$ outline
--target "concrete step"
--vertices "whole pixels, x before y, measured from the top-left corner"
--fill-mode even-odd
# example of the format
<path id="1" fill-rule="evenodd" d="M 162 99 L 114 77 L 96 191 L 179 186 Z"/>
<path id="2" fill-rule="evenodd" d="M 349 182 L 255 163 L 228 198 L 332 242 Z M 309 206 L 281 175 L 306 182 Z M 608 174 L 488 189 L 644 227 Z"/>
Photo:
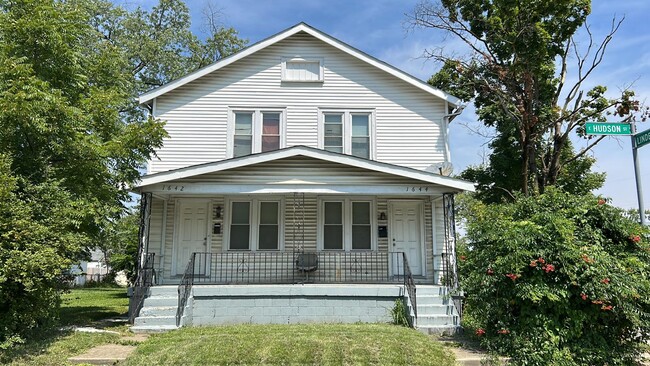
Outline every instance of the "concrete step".
<path id="1" fill-rule="evenodd" d="M 460 326 L 452 325 L 430 326 L 420 326 L 418 323 L 417 330 L 422 333 L 430 335 L 453 335 L 458 333 L 462 330 Z"/>
<path id="2" fill-rule="evenodd" d="M 423 304 L 417 303 L 418 316 L 431 315 L 457 315 L 454 306 L 445 305 L 429 304 Z"/>
<path id="3" fill-rule="evenodd" d="M 458 325 L 459 321 L 458 317 L 451 315 L 422 315 L 418 314 L 417 323 L 418 327 L 444 326 L 447 325 Z"/>
<path id="4" fill-rule="evenodd" d="M 157 333 L 167 332 L 168 331 L 177 329 L 176 325 L 135 325 L 130 328 L 131 332 L 138 334 Z"/>
<path id="5" fill-rule="evenodd" d="M 428 295 L 445 296 L 447 293 L 447 288 L 442 286 L 422 285 L 418 285 L 420 286 L 416 286 L 416 292 L 418 297 L 421 295 Z"/>
<path id="6" fill-rule="evenodd" d="M 178 294 L 178 286 L 153 286 L 149 288 L 149 292 L 151 296 L 177 296 Z"/>
<path id="7" fill-rule="evenodd" d="M 176 326 L 176 319 L 175 315 L 173 316 L 140 316 L 135 319 L 134 324 L 135 326 L 148 325 L 156 325 L 154 326 L 163 325 L 171 325 Z"/>
<path id="8" fill-rule="evenodd" d="M 144 299 L 143 307 L 151 307 L 172 306 L 178 306 L 178 297 L 160 296 L 151 296 Z"/>
<path id="9" fill-rule="evenodd" d="M 139 316 L 175 316 L 178 308 L 177 306 L 145 306 L 140 310 Z"/>
<path id="10" fill-rule="evenodd" d="M 435 295 L 422 295 L 418 294 L 416 294 L 416 300 L 418 305 L 422 304 L 423 305 L 449 305 L 449 300 L 439 296 Z"/>

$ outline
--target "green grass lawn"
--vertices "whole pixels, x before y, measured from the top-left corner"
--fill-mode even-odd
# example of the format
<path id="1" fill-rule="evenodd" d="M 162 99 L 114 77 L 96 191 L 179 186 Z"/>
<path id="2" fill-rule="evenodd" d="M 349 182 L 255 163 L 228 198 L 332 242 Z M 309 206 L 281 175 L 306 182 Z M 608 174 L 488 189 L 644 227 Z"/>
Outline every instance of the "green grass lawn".
<path id="1" fill-rule="evenodd" d="M 80 354 L 86 350 L 98 345 L 118 342 L 120 335 L 115 334 L 89 333 L 83 333 L 54 329 L 52 330 L 44 331 L 24 344 L 4 352 L 0 352 L 0 364 L 23 365 L 66 365 L 68 357 Z M 128 310 L 128 301 L 125 288 L 83 288 L 75 289 L 64 295 L 60 315 L 62 325 L 72 325 L 85 326 L 90 325 L 99 320 L 126 314 Z M 113 326 L 106 329 L 122 332 L 127 331 L 125 326 Z"/>
<path id="2" fill-rule="evenodd" d="M 346 365 L 350 364 L 373 365 L 438 365 L 442 366 L 455 364 L 453 356 L 437 342 L 415 330 L 386 324 L 310 324 L 308 325 L 247 325 L 187 328 L 153 336 L 139 347 L 133 355 L 126 360 L 126 365 L 218 365 L 241 364 L 257 365 L 261 364 L 284 365 L 290 364 L 301 365 Z"/>

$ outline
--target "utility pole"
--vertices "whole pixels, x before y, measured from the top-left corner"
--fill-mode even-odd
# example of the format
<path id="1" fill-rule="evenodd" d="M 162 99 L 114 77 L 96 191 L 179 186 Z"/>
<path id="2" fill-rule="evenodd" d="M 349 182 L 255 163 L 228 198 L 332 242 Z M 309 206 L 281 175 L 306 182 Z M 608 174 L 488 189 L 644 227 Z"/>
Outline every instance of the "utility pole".
<path id="1" fill-rule="evenodd" d="M 637 192 L 638 203 L 640 218 L 640 222 L 643 226 L 647 225 L 645 214 L 644 200 L 643 196 L 642 187 L 640 167 L 638 155 L 638 148 L 641 147 L 636 135 L 637 134 L 635 122 L 631 121 L 631 127 L 632 133 L 631 138 L 633 158 L 634 169 L 635 173 L 635 177 Z"/>

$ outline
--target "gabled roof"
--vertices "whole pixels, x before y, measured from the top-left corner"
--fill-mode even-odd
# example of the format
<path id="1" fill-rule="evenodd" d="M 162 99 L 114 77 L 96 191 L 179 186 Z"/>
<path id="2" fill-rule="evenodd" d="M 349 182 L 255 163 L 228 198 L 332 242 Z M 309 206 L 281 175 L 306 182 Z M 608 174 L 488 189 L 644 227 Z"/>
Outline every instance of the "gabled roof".
<path id="1" fill-rule="evenodd" d="M 474 183 L 429 172 L 401 166 L 385 163 L 304 146 L 295 146 L 287 148 L 268 152 L 255 154 L 219 161 L 191 166 L 143 176 L 140 182 L 133 189 L 140 188 L 154 184 L 162 183 L 195 176 L 248 166 L 290 157 L 303 156 L 369 170 L 413 179 L 450 188 L 450 192 L 475 191 Z"/>
<path id="2" fill-rule="evenodd" d="M 183 77 L 166 84 L 141 95 L 139 98 L 139 104 L 146 104 L 159 96 L 233 63 L 256 52 L 294 35 L 300 32 L 304 32 L 340 50 L 369 64 L 403 80 L 408 83 L 446 101 L 455 107 L 461 104 L 459 99 L 434 87 L 415 77 L 363 52 L 302 22 L 298 24 L 248 47 L 232 55 L 191 73 Z"/>

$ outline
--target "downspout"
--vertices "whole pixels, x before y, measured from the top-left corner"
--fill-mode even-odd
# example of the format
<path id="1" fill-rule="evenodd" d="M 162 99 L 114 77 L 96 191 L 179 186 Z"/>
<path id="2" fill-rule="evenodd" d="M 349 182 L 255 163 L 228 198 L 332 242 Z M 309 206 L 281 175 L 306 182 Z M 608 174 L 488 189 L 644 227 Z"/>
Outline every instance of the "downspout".
<path id="1" fill-rule="evenodd" d="M 449 136 L 449 125 L 453 119 L 461 114 L 466 106 L 462 105 L 456 106 L 456 108 L 450 110 L 449 102 L 445 100 L 445 110 L 447 113 L 442 118 L 441 125 L 445 143 L 445 148 L 446 158 L 447 162 L 451 162 L 451 157 L 450 152 L 448 134 Z"/>

